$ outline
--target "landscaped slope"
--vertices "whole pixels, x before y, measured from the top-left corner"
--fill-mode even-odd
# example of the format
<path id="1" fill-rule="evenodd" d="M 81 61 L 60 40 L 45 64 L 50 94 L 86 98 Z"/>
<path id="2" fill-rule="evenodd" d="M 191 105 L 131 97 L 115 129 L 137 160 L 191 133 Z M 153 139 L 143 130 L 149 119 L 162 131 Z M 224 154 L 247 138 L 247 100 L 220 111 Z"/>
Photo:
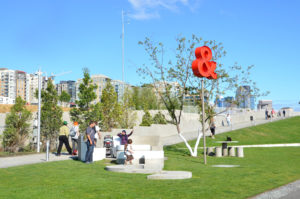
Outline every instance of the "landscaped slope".
<path id="1" fill-rule="evenodd" d="M 172 199 L 177 198 L 214 198 L 221 199 L 246 198 L 290 182 L 295 180 L 300 179 L 300 147 L 273 148 L 244 148 L 245 158 L 229 157 L 222 158 L 208 157 L 208 164 L 204 166 L 202 154 L 196 158 L 190 157 L 186 150 L 179 149 L 176 145 L 165 148 L 165 155 L 169 158 L 165 162 L 165 170 L 184 170 L 193 172 L 193 178 L 185 180 L 168 180 L 154 181 L 146 179 L 146 175 L 140 174 L 129 174 L 108 172 L 103 169 L 108 163 L 103 161 L 92 164 L 85 164 L 78 161 L 66 161 L 45 163 L 4 169 L 0 169 L 0 198 L 8 199 L 12 198 L 16 199 L 37 198 L 109 198 L 117 199 L 136 198 L 168 198 Z M 250 128 L 229 133 L 234 139 L 239 141 L 244 144 L 271 143 L 284 143 L 278 141 L 282 138 L 285 142 L 300 142 L 294 133 L 285 129 L 291 129 L 299 133 L 299 117 Z M 215 168 L 211 166 L 215 164 L 229 164 L 240 165 L 240 167 L 234 168 Z M 256 139 L 253 133 L 258 134 L 259 130 L 264 130 L 269 133 Z M 239 132 L 244 135 L 238 135 Z"/>

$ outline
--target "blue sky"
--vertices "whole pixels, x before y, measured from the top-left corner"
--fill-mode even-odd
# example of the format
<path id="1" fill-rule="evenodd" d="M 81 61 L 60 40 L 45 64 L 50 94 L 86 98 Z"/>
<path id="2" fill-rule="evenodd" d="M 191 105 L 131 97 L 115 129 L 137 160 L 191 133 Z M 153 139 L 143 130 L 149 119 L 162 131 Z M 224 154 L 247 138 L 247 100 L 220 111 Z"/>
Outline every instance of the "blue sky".
<path id="1" fill-rule="evenodd" d="M 137 43 L 147 36 L 154 40 L 163 42 L 167 48 L 167 53 L 171 53 L 175 46 L 175 38 L 180 34 L 188 37 L 194 34 L 201 36 L 206 40 L 214 40 L 222 42 L 228 54 L 222 61 L 226 65 L 232 65 L 235 61 L 244 66 L 255 64 L 252 76 L 262 90 L 268 90 L 272 93 L 266 98 L 281 102 L 285 100 L 293 103 L 300 100 L 300 62 L 299 58 L 300 34 L 300 1 L 294 0 L 189 0 L 87 0 L 0 0 L 0 67 L 23 70 L 30 73 L 36 71 L 39 66 L 50 75 L 72 70 L 72 73 L 56 78 L 56 82 L 60 80 L 75 80 L 82 77 L 82 67 L 88 67 L 92 74 L 103 74 L 115 79 L 122 79 L 121 38 L 121 10 L 123 9 L 129 13 L 125 19 L 131 23 L 125 25 L 125 80 L 132 84 L 139 84 L 142 80 L 136 73 L 137 67 L 148 61 L 144 51 Z"/>

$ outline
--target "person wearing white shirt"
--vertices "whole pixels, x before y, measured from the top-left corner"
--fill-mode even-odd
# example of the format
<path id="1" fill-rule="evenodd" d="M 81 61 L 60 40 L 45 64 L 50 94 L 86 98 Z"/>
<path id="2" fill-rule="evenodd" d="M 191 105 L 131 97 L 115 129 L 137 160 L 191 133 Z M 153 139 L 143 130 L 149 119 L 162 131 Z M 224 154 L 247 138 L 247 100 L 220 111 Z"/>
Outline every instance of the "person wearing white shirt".
<path id="1" fill-rule="evenodd" d="M 228 126 L 232 125 L 231 124 L 231 119 L 230 114 L 227 114 L 226 119 Z"/>

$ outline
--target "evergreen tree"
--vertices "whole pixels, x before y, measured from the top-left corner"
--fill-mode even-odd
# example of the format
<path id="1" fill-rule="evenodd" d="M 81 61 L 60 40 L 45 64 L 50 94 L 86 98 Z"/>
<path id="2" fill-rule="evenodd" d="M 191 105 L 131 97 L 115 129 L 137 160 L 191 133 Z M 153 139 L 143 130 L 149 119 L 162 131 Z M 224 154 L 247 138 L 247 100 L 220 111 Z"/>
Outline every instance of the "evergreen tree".
<path id="1" fill-rule="evenodd" d="M 70 94 L 65 91 L 62 91 L 61 95 L 59 97 L 59 101 L 63 103 L 61 104 L 66 103 L 70 102 L 71 97 Z"/>
<path id="2" fill-rule="evenodd" d="M 100 121 L 101 119 L 100 103 L 92 104 L 93 101 L 97 99 L 97 97 L 94 91 L 96 88 L 97 90 L 97 85 L 93 84 L 93 82 L 90 76 L 89 72 L 87 68 L 83 68 L 84 78 L 82 79 L 82 83 L 79 86 L 79 95 L 78 93 L 79 100 L 75 102 L 78 106 L 78 108 L 76 107 L 72 108 L 70 112 L 71 118 L 72 121 L 76 121 L 79 123 L 80 131 L 84 132 L 87 127 L 88 126 L 90 121 Z"/>
<path id="3" fill-rule="evenodd" d="M 153 118 L 153 123 L 156 124 L 167 124 L 167 122 L 164 115 L 159 111 Z"/>
<path id="4" fill-rule="evenodd" d="M 6 116 L 5 125 L 6 123 L 5 129 L 3 133 L 3 140 L 4 150 L 12 152 L 16 152 L 23 148 L 29 133 L 29 129 L 30 125 L 29 122 L 31 118 L 31 112 L 26 109 L 25 106 L 26 103 L 20 96 L 16 98 L 16 102 L 15 103 L 11 109 L 11 112 Z"/>
<path id="5" fill-rule="evenodd" d="M 133 128 L 134 124 L 135 126 L 135 122 L 137 119 L 137 114 L 134 110 L 136 106 L 137 105 L 133 102 L 135 101 L 133 92 L 128 88 L 126 88 L 124 93 L 123 98 L 121 105 L 121 111 L 122 115 L 121 115 L 119 123 L 121 128 Z"/>
<path id="6" fill-rule="evenodd" d="M 110 81 L 109 80 L 106 84 L 106 86 L 102 93 L 101 100 L 101 112 L 103 117 L 102 122 L 102 129 L 108 131 L 110 131 L 112 127 L 113 128 L 117 127 L 121 117 L 122 113 L 120 105 L 118 102 L 117 98 L 117 94 L 114 89 Z"/>
<path id="7" fill-rule="evenodd" d="M 59 130 L 62 124 L 62 117 L 63 113 L 62 109 L 58 105 L 58 96 L 52 81 L 48 81 L 47 87 L 45 91 L 44 89 L 41 94 L 42 101 L 41 116 L 41 132 L 42 140 L 44 141 L 49 140 L 53 144 L 55 140 L 58 136 Z"/>
<path id="8" fill-rule="evenodd" d="M 132 98 L 134 104 L 135 110 L 140 110 L 142 107 L 140 97 L 140 87 L 133 87 Z"/>
<path id="9" fill-rule="evenodd" d="M 154 122 L 153 121 L 152 117 L 148 110 L 144 110 L 144 114 L 145 113 L 142 118 L 142 124 L 141 122 L 140 126 L 152 126 L 150 125 Z"/>
<path id="10" fill-rule="evenodd" d="M 143 85 L 141 88 L 140 96 L 140 100 L 142 103 L 142 109 L 153 110 L 157 110 L 158 108 L 158 100 L 156 95 L 154 91 L 154 89 L 152 85 Z"/>

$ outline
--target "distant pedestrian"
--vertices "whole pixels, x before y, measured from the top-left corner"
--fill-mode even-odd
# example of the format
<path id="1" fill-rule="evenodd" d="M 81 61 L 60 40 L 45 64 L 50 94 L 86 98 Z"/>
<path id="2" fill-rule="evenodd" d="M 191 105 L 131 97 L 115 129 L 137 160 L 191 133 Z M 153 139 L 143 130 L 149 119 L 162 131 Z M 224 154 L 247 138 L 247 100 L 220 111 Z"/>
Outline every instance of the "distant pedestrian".
<path id="1" fill-rule="evenodd" d="M 283 111 L 283 117 L 284 115 L 284 118 L 286 113 L 284 109 Z"/>
<path id="2" fill-rule="evenodd" d="M 214 120 L 215 119 L 211 119 L 210 122 L 210 124 L 211 138 L 214 139 L 216 138 L 213 136 L 215 136 L 215 132 L 216 126 Z"/>
<path id="3" fill-rule="evenodd" d="M 277 114 L 279 118 L 280 116 L 281 118 L 281 112 L 279 110 Z"/>
<path id="4" fill-rule="evenodd" d="M 276 117 L 275 116 L 275 111 L 276 110 L 272 109 L 271 114 L 272 114 L 272 118 Z"/>
<path id="5" fill-rule="evenodd" d="M 95 122 L 94 131 L 95 129 L 95 146 L 98 147 L 102 147 L 100 146 L 101 144 L 100 140 L 101 138 L 100 127 L 98 126 L 98 122 Z"/>
<path id="6" fill-rule="evenodd" d="M 86 130 L 87 142 L 87 150 L 85 158 L 85 162 L 88 164 L 93 162 L 93 155 L 95 143 L 95 129 L 94 131 L 95 122 L 93 121 L 92 120 L 89 124 L 89 125 Z"/>
<path id="7" fill-rule="evenodd" d="M 267 120 L 269 118 L 268 111 L 266 108 L 265 113 L 265 119 Z"/>
<path id="8" fill-rule="evenodd" d="M 123 145 L 127 144 L 128 140 L 128 136 L 129 138 L 133 133 L 133 129 L 130 134 L 127 135 L 125 130 L 122 130 L 122 133 L 119 133 L 118 136 L 120 137 L 121 141 L 121 145 Z"/>
<path id="9" fill-rule="evenodd" d="M 61 126 L 60 128 L 59 135 L 59 145 L 56 156 L 60 156 L 63 143 L 64 144 L 65 144 L 67 150 L 70 155 L 72 154 L 72 151 L 69 144 L 68 136 L 70 132 L 70 131 L 67 125 L 68 124 L 66 120 L 65 122 L 64 120 L 62 128 Z"/>
<path id="10" fill-rule="evenodd" d="M 128 143 L 126 145 L 125 143 L 124 149 L 125 157 L 126 155 L 125 165 L 129 162 L 131 164 L 132 164 L 132 160 L 134 159 L 133 155 L 132 140 L 130 139 L 128 139 Z"/>
<path id="11" fill-rule="evenodd" d="M 73 124 L 73 126 L 70 131 L 70 135 L 72 143 L 72 155 L 77 155 L 78 149 L 78 140 L 79 134 L 80 136 L 78 123 L 76 120 Z"/>
<path id="12" fill-rule="evenodd" d="M 227 114 L 226 119 L 228 127 L 229 126 L 231 125 L 231 118 L 230 114 Z"/>

